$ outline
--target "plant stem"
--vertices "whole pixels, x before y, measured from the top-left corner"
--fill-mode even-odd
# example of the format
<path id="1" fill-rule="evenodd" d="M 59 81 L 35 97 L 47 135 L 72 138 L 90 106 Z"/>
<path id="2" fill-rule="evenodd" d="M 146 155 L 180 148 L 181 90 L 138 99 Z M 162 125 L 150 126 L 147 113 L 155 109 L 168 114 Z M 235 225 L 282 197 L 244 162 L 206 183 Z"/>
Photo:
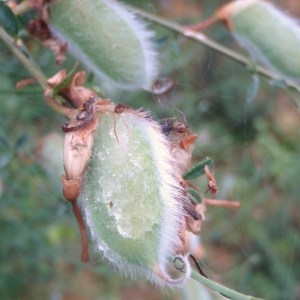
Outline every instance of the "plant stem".
<path id="1" fill-rule="evenodd" d="M 247 295 L 242 294 L 226 287 L 215 282 L 202 276 L 196 272 L 192 271 L 191 277 L 198 282 L 212 289 L 226 297 L 233 300 L 263 300 L 262 298 L 258 298 Z"/>
<path id="2" fill-rule="evenodd" d="M 88 240 L 86 228 L 82 214 L 81 210 L 77 202 L 77 200 L 76 199 L 73 203 L 72 201 L 73 212 L 75 216 L 79 226 L 81 237 L 82 248 L 81 259 L 82 262 L 86 262 L 89 261 L 88 242 Z"/>
<path id="3" fill-rule="evenodd" d="M 219 293 L 225 297 L 234 300 L 264 300 L 264 299 L 251 296 L 240 293 L 228 288 L 209 279 L 199 274 L 192 270 L 191 274 L 191 278 L 204 285 Z M 174 264 L 174 257 L 169 257 L 168 260 L 170 263 Z M 175 268 L 177 268 L 176 265 Z"/>
<path id="4" fill-rule="evenodd" d="M 28 71 L 38 82 L 41 86 L 44 91 L 48 86 L 47 81 L 47 79 L 39 68 L 35 65 L 34 65 L 32 61 L 28 59 L 26 55 L 17 47 L 13 38 L 1 27 L 0 28 L 0 37 L 10 49 L 12 52 L 21 62 Z"/>
<path id="5" fill-rule="evenodd" d="M 195 31 L 187 27 L 178 24 L 153 14 L 127 4 L 126 5 L 130 10 L 144 18 L 149 20 L 166 28 L 173 31 L 178 33 L 184 36 L 216 51 L 247 67 L 251 71 L 272 80 L 279 81 L 283 81 L 281 77 L 262 67 L 256 64 L 250 59 L 245 56 L 238 53 L 212 40 L 205 35 L 201 33 Z M 300 87 L 295 83 L 291 81 L 284 80 L 286 86 L 299 92 L 300 92 Z"/>
<path id="6" fill-rule="evenodd" d="M 20 61 L 27 70 L 36 80 L 40 85 L 44 93 L 46 103 L 54 110 L 59 113 L 70 118 L 74 115 L 74 110 L 68 107 L 61 104 L 57 100 L 52 97 L 52 91 L 51 87 L 49 87 L 47 82 L 47 78 L 36 64 L 25 55 L 19 48 L 16 44 L 14 39 L 0 26 L 0 38 L 2 39 L 12 52 Z"/>

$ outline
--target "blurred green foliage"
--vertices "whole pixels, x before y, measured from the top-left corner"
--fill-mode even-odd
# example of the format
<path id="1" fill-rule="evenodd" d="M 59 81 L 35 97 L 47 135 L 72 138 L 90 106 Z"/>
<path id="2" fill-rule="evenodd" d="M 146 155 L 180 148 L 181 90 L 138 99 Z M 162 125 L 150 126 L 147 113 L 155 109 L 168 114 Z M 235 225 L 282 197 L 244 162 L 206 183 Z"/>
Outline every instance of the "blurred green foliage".
<path id="1" fill-rule="evenodd" d="M 243 67 L 211 50 L 150 23 L 156 34 L 156 42 L 161 61 L 161 74 L 170 76 L 177 82 L 174 90 L 159 99 L 144 91 L 128 92 L 100 86 L 116 103 L 123 103 L 153 111 L 158 118 L 181 116 L 181 112 L 185 115 L 191 128 L 198 136 L 194 159 L 196 164 L 207 156 L 214 158 L 214 169 L 220 192 L 219 198 L 241 200 L 241 210 L 231 211 L 220 208 L 209 208 L 206 222 L 202 230 L 201 239 L 206 251 L 203 260 L 205 273 L 211 278 L 223 283 L 240 292 L 276 300 L 300 299 L 300 240 L 299 236 L 300 220 L 299 198 L 300 192 L 299 178 L 300 156 L 300 121 L 299 108 L 292 102 L 299 99 L 300 95 L 273 86 L 261 77 L 258 91 L 248 98 L 254 88 L 251 74 Z M 0 47 L 0 102 L 0 237 L 0 299 L 182 299 L 177 291 L 159 292 L 141 280 L 135 282 L 121 277 L 103 264 L 87 265 L 79 263 L 80 249 L 79 234 L 68 203 L 63 200 L 59 191 L 54 190 L 51 181 L 34 155 L 39 139 L 51 132 L 60 132 L 60 126 L 66 120 L 49 109 L 44 102 L 41 91 L 36 84 L 17 91 L 15 84 L 29 75 L 1 42 Z M 191 1 L 126 1 L 182 23 L 196 22 L 197 16 L 189 14 L 197 7 L 202 18 L 211 14 L 223 1 Z M 55 65 L 53 55 L 27 36 L 26 31 L 21 29 L 20 33 L 33 56 L 48 77 L 54 74 L 61 68 Z M 206 31 L 209 36 L 233 48 L 239 49 L 220 24 Z M 75 62 L 69 58 L 61 67 L 71 70 Z M 26 15 L 19 24 L 26 24 Z M 91 80 L 88 85 L 94 86 Z"/>

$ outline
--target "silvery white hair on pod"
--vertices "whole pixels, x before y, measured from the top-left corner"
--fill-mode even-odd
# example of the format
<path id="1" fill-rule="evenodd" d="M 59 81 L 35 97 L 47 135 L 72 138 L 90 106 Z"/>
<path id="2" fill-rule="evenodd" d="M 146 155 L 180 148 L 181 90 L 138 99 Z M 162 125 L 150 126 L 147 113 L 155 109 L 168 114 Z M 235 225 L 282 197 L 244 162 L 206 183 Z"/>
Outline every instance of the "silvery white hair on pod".
<path id="1" fill-rule="evenodd" d="M 129 11 L 126 6 L 118 2 L 111 0 L 102 0 L 103 2 L 110 3 L 112 8 L 121 16 L 128 21 L 128 25 L 136 32 L 136 35 L 139 40 L 142 47 L 145 58 L 145 66 L 144 64 L 145 72 L 145 82 L 143 87 L 147 90 L 150 89 L 157 76 L 159 71 L 158 56 L 157 52 L 155 51 L 155 47 L 152 39 L 155 37 L 155 33 L 147 28 L 147 22 L 143 21 L 138 17 L 137 17 L 135 13 Z"/>

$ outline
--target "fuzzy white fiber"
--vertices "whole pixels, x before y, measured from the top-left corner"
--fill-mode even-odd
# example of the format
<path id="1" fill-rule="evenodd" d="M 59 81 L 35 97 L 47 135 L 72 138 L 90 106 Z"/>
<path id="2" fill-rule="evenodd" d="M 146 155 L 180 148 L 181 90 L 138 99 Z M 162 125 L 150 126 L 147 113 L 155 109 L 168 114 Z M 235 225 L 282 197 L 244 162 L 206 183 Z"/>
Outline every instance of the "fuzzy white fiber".
<path id="1" fill-rule="evenodd" d="M 159 67 L 158 60 L 158 56 L 152 39 L 154 38 L 154 32 L 149 30 L 146 23 L 139 18 L 132 12 L 128 11 L 126 7 L 119 2 L 111 0 L 101 0 L 111 6 L 119 16 L 128 22 L 128 26 L 136 33 L 136 36 L 140 42 L 141 47 L 144 54 L 144 69 L 145 75 L 143 87 L 147 90 L 150 90 L 153 83 L 158 75 Z"/>

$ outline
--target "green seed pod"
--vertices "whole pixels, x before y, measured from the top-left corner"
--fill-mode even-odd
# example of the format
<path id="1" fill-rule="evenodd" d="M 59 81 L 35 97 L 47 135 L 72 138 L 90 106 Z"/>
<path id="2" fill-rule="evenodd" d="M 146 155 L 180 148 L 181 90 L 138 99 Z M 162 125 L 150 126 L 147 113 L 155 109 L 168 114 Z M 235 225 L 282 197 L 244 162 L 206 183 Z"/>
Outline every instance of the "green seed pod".
<path id="1" fill-rule="evenodd" d="M 250 53 L 253 58 L 266 66 L 275 73 L 287 79 L 300 79 L 300 28 L 296 21 L 279 10 L 270 3 L 260 0 L 237 0 L 226 5 L 217 12 L 217 17 L 226 23 L 228 28 L 240 44 Z"/>
<path id="2" fill-rule="evenodd" d="M 179 258 L 184 264 L 186 269 L 184 276 L 172 278 L 167 274 L 168 259 L 175 255 L 181 244 L 179 233 L 184 225 L 184 201 L 187 201 L 178 178 L 180 173 L 170 152 L 169 144 L 160 130 L 159 124 L 152 120 L 147 114 L 129 109 L 117 113 L 113 112 L 99 113 L 99 125 L 95 135 L 93 150 L 81 193 L 77 200 L 82 209 L 85 220 L 97 252 L 101 253 L 108 262 L 124 274 L 132 277 L 143 276 L 160 286 L 167 284 L 179 284 L 185 281 L 190 275 L 190 267 L 186 256 Z"/>
<path id="3" fill-rule="evenodd" d="M 153 33 L 147 30 L 145 24 L 136 18 L 136 16 L 125 8 L 125 6 L 115 1 L 103 0 L 55 0 L 50 8 L 49 15 L 49 24 L 54 34 L 60 39 L 67 42 L 69 51 L 98 77 L 102 80 L 108 80 L 119 87 L 128 89 L 143 88 L 150 89 L 156 77 L 158 69 L 157 56 L 154 50 L 154 46 L 151 40 Z"/>

